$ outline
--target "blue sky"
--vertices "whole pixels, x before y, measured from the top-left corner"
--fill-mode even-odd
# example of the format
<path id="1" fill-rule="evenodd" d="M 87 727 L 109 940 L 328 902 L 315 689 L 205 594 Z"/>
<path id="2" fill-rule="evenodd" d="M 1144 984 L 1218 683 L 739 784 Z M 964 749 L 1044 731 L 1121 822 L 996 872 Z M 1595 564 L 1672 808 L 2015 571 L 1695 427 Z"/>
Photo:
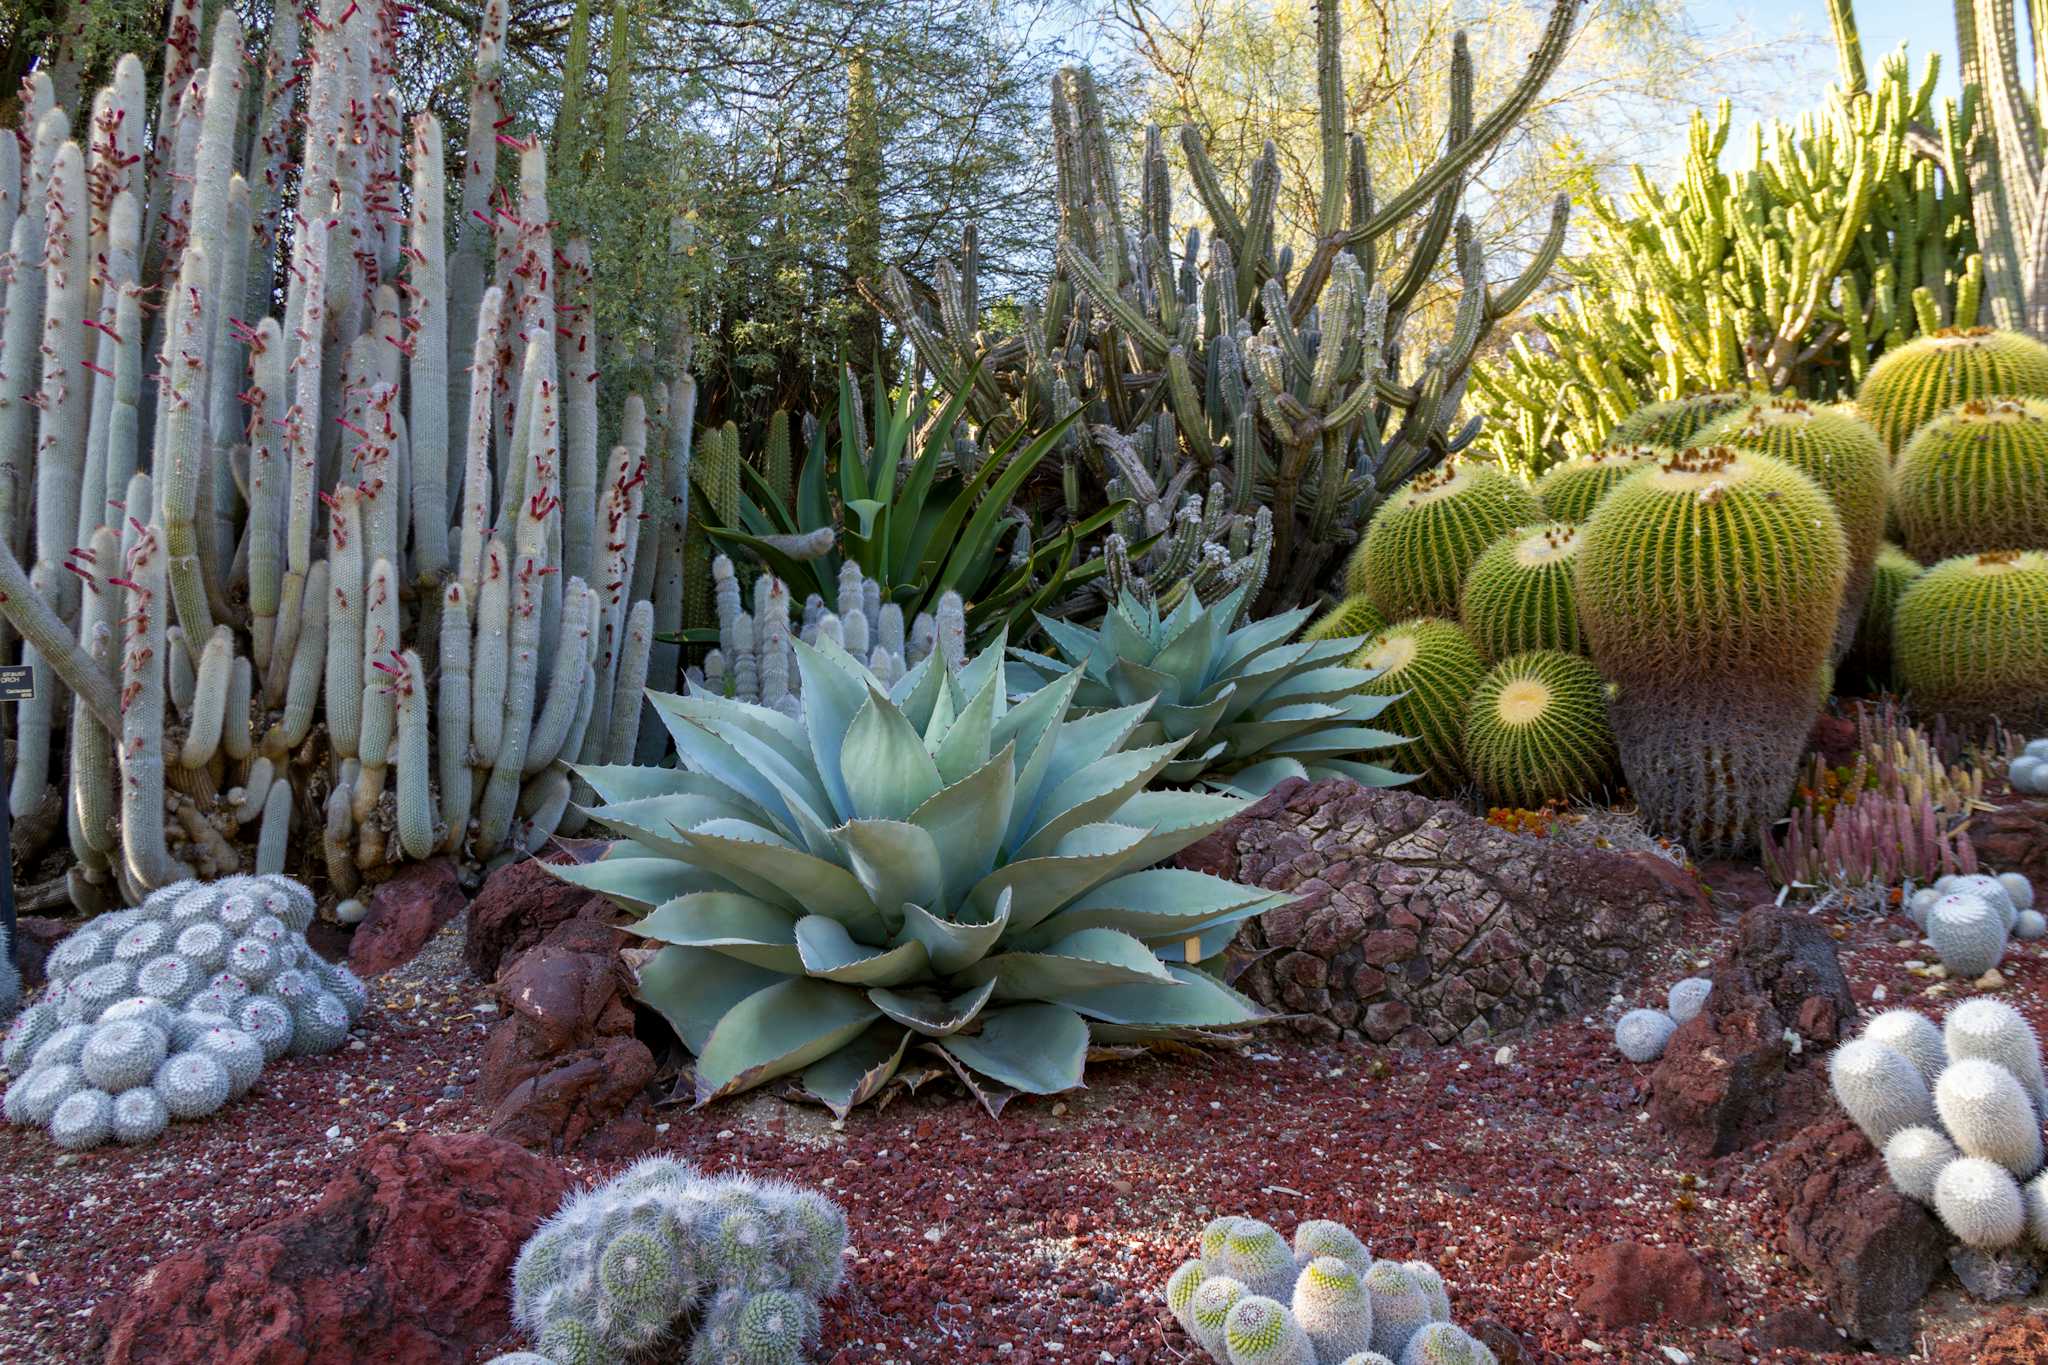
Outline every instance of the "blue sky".
<path id="1" fill-rule="evenodd" d="M 1953 9 L 1949 0 L 1855 0 L 1854 6 L 1867 63 L 1872 65 L 1903 42 L 1908 43 L 1917 70 L 1927 52 L 1938 50 L 1942 55 L 1944 87 L 1954 94 L 1955 67 Z M 1829 18 L 1824 0 L 1783 0 L 1776 4 L 1749 0 L 1692 0 L 1689 11 L 1702 27 L 1710 30 L 1743 23 L 1761 35 L 1803 33 L 1823 41 L 1822 55 L 1832 62 Z"/>

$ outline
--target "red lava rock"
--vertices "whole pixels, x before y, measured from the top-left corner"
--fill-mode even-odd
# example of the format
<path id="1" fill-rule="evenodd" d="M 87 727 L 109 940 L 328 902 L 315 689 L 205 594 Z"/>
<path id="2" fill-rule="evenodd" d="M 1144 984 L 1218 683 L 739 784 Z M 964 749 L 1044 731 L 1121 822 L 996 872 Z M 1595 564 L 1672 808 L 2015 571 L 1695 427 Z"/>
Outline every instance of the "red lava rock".
<path id="1" fill-rule="evenodd" d="M 1367 789 L 1342 779 L 1312 783 L 1290 780 L 1180 856 L 1180 865 L 1295 894 L 1298 899 L 1245 924 L 1231 951 L 1245 967 L 1236 984 L 1308 1036 L 1413 1046 L 1476 1041 L 1558 1007 L 1576 1009 L 1606 997 L 1626 980 L 1635 959 L 1704 898 L 1683 872 L 1661 859 L 1522 838 L 1488 824 L 1457 806 L 1404 791 Z"/>
<path id="2" fill-rule="evenodd" d="M 479 1135 L 384 1135 L 373 1138 L 306 1211 L 287 1215 L 236 1237 L 177 1253 L 156 1265 L 126 1298 L 105 1303 L 93 1315 L 93 1358 L 112 1365 L 424 1365 L 468 1361 L 509 1331 L 508 1273 L 526 1236 L 560 1204 L 570 1185 L 558 1169 L 505 1142 Z"/>
<path id="3" fill-rule="evenodd" d="M 1998 801 L 1996 809 L 1971 816 L 1970 837 L 1981 867 L 2000 872 L 2016 872 L 2029 878 L 2038 895 L 2048 895 L 2048 802 L 2010 794 Z"/>
<path id="4" fill-rule="evenodd" d="M 488 877 L 469 907 L 463 956 L 471 971 L 481 980 L 495 980 L 503 962 L 540 943 L 556 925 L 578 918 L 608 918 L 613 908 L 604 898 L 569 884 L 549 873 L 541 859 L 528 859 L 506 865 Z M 569 841 L 576 846 L 586 841 Z"/>
<path id="5" fill-rule="evenodd" d="M 1638 1242 L 1617 1242 L 1576 1257 L 1571 1267 L 1590 1280 L 1573 1301 L 1576 1310 L 1605 1328 L 1651 1323 L 1680 1327 L 1699 1327 L 1722 1321 L 1726 1310 L 1721 1290 L 1701 1264 L 1682 1248 L 1649 1246 Z"/>
<path id="6" fill-rule="evenodd" d="M 1854 1337 L 1887 1351 L 1904 1351 L 1914 1342 L 1919 1302 L 1946 1262 L 1949 1238 L 1927 1210 L 1892 1187 L 1878 1153 L 1848 1119 L 1837 1117 L 1817 1122 L 1785 1143 L 1762 1167 L 1758 1178 L 1773 1201 L 1786 1210 L 1786 1240 L 1792 1253 L 1822 1285 L 1836 1322 Z"/>
<path id="7" fill-rule="evenodd" d="M 1827 1110 L 1826 1087 L 1808 1061 L 1815 1049 L 1795 1054 L 1785 1036 L 1788 1025 L 1814 1043 L 1832 1043 L 1857 1012 L 1832 940 L 1814 919 L 1761 905 L 1742 917 L 1734 944 L 1712 971 L 1713 988 L 1701 1012 L 1675 1032 L 1651 1078 L 1651 1116 L 1688 1154 L 1716 1157 L 1793 1130 Z"/>
<path id="8" fill-rule="evenodd" d="M 526 1146 L 564 1152 L 621 1116 L 655 1074 L 652 1052 L 632 1035 L 631 981 L 618 955 L 622 935 L 595 920 L 572 919 L 556 925 L 543 942 L 521 954 L 500 974 L 495 991 L 509 1014 L 493 1028 L 486 1044 L 481 1077 L 482 1101 L 495 1106 L 488 1131 Z M 613 1145 L 633 1141 L 624 1131 L 613 1135 Z"/>
<path id="9" fill-rule="evenodd" d="M 1542 1365 L 1553 1358 L 1549 1353 L 1533 1346 L 1507 1327 L 1493 1319 L 1481 1319 L 1464 1325 L 1466 1332 L 1491 1350 L 1499 1365 Z"/>
<path id="10" fill-rule="evenodd" d="M 17 967 L 21 970 L 24 990 L 41 985 L 45 980 L 43 964 L 50 950 L 78 926 L 72 922 L 43 916 L 22 916 L 17 919 L 14 949 Z"/>
<path id="11" fill-rule="evenodd" d="M 1846 1345 L 1839 1333 L 1819 1314 L 1805 1308 L 1788 1308 L 1772 1314 L 1759 1323 L 1752 1334 L 1755 1344 L 1761 1348 L 1815 1352 L 1839 1351 Z"/>
<path id="12" fill-rule="evenodd" d="M 357 927 L 349 948 L 349 967 L 361 978 L 379 975 L 410 960 L 442 926 L 460 912 L 468 901 L 450 858 L 438 857 L 425 862 L 408 864 L 374 890 L 366 917 Z"/>
<path id="13" fill-rule="evenodd" d="M 2048 1316 L 2013 1306 L 2000 1309 L 1966 1338 L 1946 1344 L 1932 1355 L 1933 1365 L 2048 1365 Z"/>

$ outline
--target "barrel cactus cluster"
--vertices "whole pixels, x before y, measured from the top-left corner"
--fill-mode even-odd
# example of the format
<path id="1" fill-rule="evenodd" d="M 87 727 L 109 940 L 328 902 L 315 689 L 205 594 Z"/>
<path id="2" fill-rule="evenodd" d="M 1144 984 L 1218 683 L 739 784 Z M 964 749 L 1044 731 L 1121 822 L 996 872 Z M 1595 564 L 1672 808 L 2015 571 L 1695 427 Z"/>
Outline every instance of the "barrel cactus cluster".
<path id="1" fill-rule="evenodd" d="M 280 876 L 265 875 L 168 886 L 138 907 L 103 914 L 57 943 L 47 959 L 48 987 L 15 1018 L 0 1058 L 13 1079 L 5 1094 L 4 1115 L 9 1124 L 46 1127 L 56 1144 L 75 1151 L 108 1142 L 143 1143 L 160 1136 L 170 1121 L 205 1118 L 250 1089 L 266 1064 L 287 1056 L 327 1053 L 343 1044 L 368 1004 L 367 990 L 345 967 L 322 960 L 305 942 L 315 903 L 305 886 Z"/>
<path id="2" fill-rule="evenodd" d="M 1838 1047 L 1829 1060 L 1831 1086 L 1837 1102 L 1882 1154 L 1888 1175 L 1899 1191 L 1932 1209 L 1955 1239 L 1975 1252 L 1998 1254 L 2029 1243 L 2048 1250 L 2048 1174 L 2044 1174 L 2042 1125 L 2048 1097 L 2039 1040 L 2020 1012 L 2000 1000 L 1982 997 L 1953 1006 L 1939 1024 L 1912 1010 L 1894 1009 L 1876 1015 L 1857 1038 Z"/>
<path id="3" fill-rule="evenodd" d="M 1629 1061 L 1643 1065 L 1660 1059 L 1676 1029 L 1700 1012 L 1712 991 L 1711 978 L 1689 977 L 1676 982 L 1668 989 L 1665 1009 L 1641 1008 L 1627 1011 L 1616 1021 L 1614 1039 L 1617 1050 Z"/>
<path id="4" fill-rule="evenodd" d="M 2017 873 L 1992 874 L 1980 872 L 1942 877 L 1906 898 L 1906 911 L 1950 973 L 1975 979 L 1999 965 L 2012 941 L 2035 941 L 2048 935 L 2048 920 L 2034 908 L 2034 892 L 2030 880 Z"/>
<path id="5" fill-rule="evenodd" d="M 485 4 L 470 87 L 469 144 L 455 157 L 432 114 L 402 121 L 394 87 L 404 6 L 325 0 L 279 7 L 254 50 L 234 7 L 173 5 L 162 90 L 146 98 L 141 61 L 123 57 L 89 108 L 59 108 L 47 72 L 28 79 L 26 153 L 0 138 L 0 190 L 15 263 L 0 354 L 0 641 L 35 667 L 35 700 L 21 704 L 11 798 L 17 813 L 64 801 L 80 908 L 128 903 L 195 876 L 319 869 L 341 899 L 400 862 L 448 852 L 485 860 L 544 840 L 569 811 L 569 762 L 631 760 L 637 749 L 643 679 L 676 679 L 677 648 L 655 638 L 681 626 L 681 510 L 687 501 L 693 390 L 686 374 L 620 401 L 610 453 L 601 450 L 589 248 L 554 236 L 540 140 L 510 135 L 500 74 L 507 11 Z M 513 189 L 498 185 L 501 142 L 519 158 Z"/>
<path id="6" fill-rule="evenodd" d="M 687 1353 L 691 1361 L 802 1365 L 820 1329 L 820 1303 L 840 1286 L 849 1229 L 840 1207 L 809 1189 L 737 1175 L 710 1178 L 680 1159 L 645 1158 L 609 1182 L 573 1196 L 527 1240 L 513 1270 L 513 1317 L 537 1349 L 497 1358 L 502 1362 L 538 1359 L 557 1365 L 605 1365 L 657 1347 Z"/>
<path id="7" fill-rule="evenodd" d="M 1302 1221 L 1290 1242 L 1260 1219 L 1226 1216 L 1210 1221 L 1201 1234 L 1198 1257 L 1184 1262 L 1165 1283 L 1164 1298 L 1175 1320 L 1217 1365 L 1495 1365 L 1491 1349 L 1452 1323 L 1449 1294 L 1440 1272 L 1424 1261 L 1377 1260 L 1352 1229 L 1331 1220 Z"/>

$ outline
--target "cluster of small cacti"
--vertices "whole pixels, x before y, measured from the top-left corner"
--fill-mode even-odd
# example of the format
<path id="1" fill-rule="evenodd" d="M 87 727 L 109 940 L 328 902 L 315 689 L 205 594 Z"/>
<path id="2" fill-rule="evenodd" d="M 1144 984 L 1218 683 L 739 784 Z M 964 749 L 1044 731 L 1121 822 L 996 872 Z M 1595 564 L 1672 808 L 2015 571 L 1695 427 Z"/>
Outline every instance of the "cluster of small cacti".
<path id="1" fill-rule="evenodd" d="M 1899 1191 L 1934 1210 L 1947 1230 L 1970 1249 L 1997 1254 L 2028 1240 L 2048 1249 L 2048 1173 L 2043 1172 L 2042 1122 L 2048 1099 L 2039 1040 L 2019 1012 L 2000 1000 L 1977 998 L 1951 1007 L 1940 1026 L 1913 1010 L 1895 1009 L 1876 1015 L 1858 1038 L 1837 1048 L 1830 1060 L 1830 1080 L 1837 1102 L 1882 1154 L 1889 1178 Z"/>
<path id="2" fill-rule="evenodd" d="M 266 1063 L 284 1056 L 322 1054 L 341 1045 L 368 1004 L 367 991 L 346 967 L 324 961 L 305 943 L 315 901 L 303 885 L 280 876 L 264 875 L 163 887 L 137 907 L 102 915 L 59 942 L 47 957 L 48 988 L 14 1020 L 0 1059 L 14 1079 L 5 1093 L 4 1115 L 9 1124 L 46 1126 L 58 1145 L 71 1149 L 154 1140 L 171 1120 L 202 1119 L 250 1089 Z"/>
<path id="3" fill-rule="evenodd" d="M 2008 782 L 2013 791 L 2029 795 L 2048 795 L 2048 738 L 2037 738 L 2028 742 L 2021 753 L 2011 760 L 2007 772 Z"/>
<path id="4" fill-rule="evenodd" d="M 1614 1039 L 1618 1051 L 1631 1062 L 1645 1064 L 1660 1059 L 1678 1027 L 1699 1013 L 1713 989 L 1711 978 L 1689 977 L 1676 982 L 1668 989 L 1665 1009 L 1643 1008 L 1626 1011 L 1615 1024 Z"/>
<path id="5" fill-rule="evenodd" d="M 278 872 L 294 848 L 311 848 L 341 897 L 394 863 L 454 850 L 482 858 L 538 845 L 565 815 L 570 762 L 628 761 L 638 746 L 643 680 L 675 680 L 676 649 L 654 637 L 680 628 L 682 534 L 694 393 L 687 375 L 624 402 L 609 461 L 600 449 L 590 251 L 582 240 L 554 241 L 541 145 L 501 136 L 505 6 L 485 4 L 480 23 L 458 222 L 447 223 L 443 136 L 432 114 L 401 120 L 395 83 L 404 7 L 384 0 L 278 6 L 262 43 L 250 44 L 234 7 L 214 7 L 203 63 L 196 4 L 172 4 L 168 58 L 153 128 L 139 59 L 124 57 L 88 112 L 58 108 L 47 72 L 26 82 L 27 157 L 1 138 L 0 181 L 14 263 L 0 356 L 0 614 L 37 670 L 36 699 L 20 706 L 13 807 L 36 809 L 65 750 L 74 900 L 84 909 L 251 865 Z M 498 187 L 499 142 L 518 149 L 517 191 Z M 270 75 L 256 104 L 244 97 L 253 45 Z M 296 164 L 286 145 L 292 126 L 305 132 Z M 272 281 L 289 281 L 278 313 Z"/>
<path id="6" fill-rule="evenodd" d="M 1934 949 L 1942 964 L 1953 974 L 1969 978 L 1981 977 L 2002 961 L 2010 940 L 2034 941 L 2048 935 L 2048 922 L 2034 907 L 2034 890 L 2027 878 L 2017 873 L 1971 874 L 1943 876 L 1930 885 L 1913 892 L 1906 900 L 1906 912 Z"/>
<path id="7" fill-rule="evenodd" d="M 1441 1274 L 1427 1262 L 1375 1260 L 1366 1244 L 1340 1222 L 1312 1219 L 1298 1225 L 1291 1244 L 1265 1222 L 1243 1216 L 1213 1219 L 1202 1231 L 1198 1258 L 1183 1263 L 1167 1281 L 1163 1295 L 1174 1318 L 1217 1365 L 1495 1365 L 1492 1349 L 1452 1324 L 1450 1298 Z"/>
<path id="8" fill-rule="evenodd" d="M 942 594 L 935 613 L 920 613 L 907 629 L 901 606 L 884 600 L 880 586 L 849 559 L 840 569 L 836 609 L 829 609 L 820 595 L 809 593 L 796 620 L 789 585 L 771 574 L 762 572 L 753 583 L 750 610 L 742 608 L 743 595 L 737 570 L 729 558 L 721 554 L 712 561 L 712 580 L 720 644 L 708 652 L 701 669 L 689 669 L 689 680 L 719 695 L 765 706 L 801 720 L 801 677 L 795 661 L 794 640 L 814 645 L 822 635 L 865 664 L 881 682 L 891 685 L 935 650 L 956 672 L 968 653 L 964 604 L 957 593 Z"/>
<path id="9" fill-rule="evenodd" d="M 848 1225 L 839 1207 L 811 1190 L 739 1176 L 708 1178 L 683 1161 L 651 1156 L 602 1186 L 574 1196 L 533 1234 L 522 1249 L 513 1273 L 513 1316 L 537 1349 L 499 1357 L 495 1365 L 539 1359 L 554 1365 L 609 1365 L 656 1346 L 689 1347 L 688 1360 L 714 1365 L 800 1365 L 820 1331 L 820 1302 L 836 1291 L 842 1279 Z"/>

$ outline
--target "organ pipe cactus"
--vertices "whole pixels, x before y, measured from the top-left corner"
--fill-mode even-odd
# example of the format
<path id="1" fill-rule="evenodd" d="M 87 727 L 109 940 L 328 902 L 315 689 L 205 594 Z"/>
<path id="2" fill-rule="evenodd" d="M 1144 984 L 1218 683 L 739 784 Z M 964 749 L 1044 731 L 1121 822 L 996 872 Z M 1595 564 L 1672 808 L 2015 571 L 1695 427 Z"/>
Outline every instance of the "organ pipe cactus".
<path id="1" fill-rule="evenodd" d="M 1473 70 L 1463 35 L 1453 41 L 1446 151 L 1394 194 L 1374 182 L 1363 133 L 1348 127 L 1338 0 L 1318 0 L 1316 17 L 1321 176 L 1314 237 L 1301 261 L 1276 241 L 1279 153 L 1268 145 L 1240 194 L 1226 187 L 1197 129 L 1183 130 L 1180 150 L 1207 224 L 1179 237 L 1165 137 L 1148 128 L 1139 169 L 1142 190 L 1135 214 L 1123 195 L 1091 73 L 1071 67 L 1053 81 L 1052 126 L 1061 236 L 1045 298 L 1008 337 L 983 333 L 974 236 L 924 284 L 893 269 L 869 284 L 943 390 L 966 395 L 971 418 L 997 430 L 1045 431 L 1081 412 L 1062 451 L 1073 519 L 1133 489 L 1111 437 L 1147 445 L 1156 453 L 1147 477 L 1162 487 L 1194 478 L 1232 490 L 1231 513 L 1249 524 L 1260 502 L 1273 514 L 1271 566 L 1254 609 L 1303 601 L 1388 492 L 1468 444 L 1478 430 L 1457 416 L 1469 368 L 1493 325 L 1516 310 L 1548 272 L 1562 246 L 1568 205 L 1560 197 L 1546 237 L 1516 279 L 1492 286 L 1484 253 L 1459 207 L 1469 169 L 1508 136 L 1562 59 L 1580 4 L 1555 2 L 1525 71 L 1483 118 L 1473 107 Z M 1450 336 L 1403 371 L 1422 286 L 1447 265 L 1462 284 Z M 1413 244 L 1408 260 L 1391 260 L 1397 234 Z"/>
<path id="2" fill-rule="evenodd" d="M 1026 692 L 1053 684 L 1076 666 L 1084 675 L 1073 701 L 1081 709 L 1104 710 L 1149 703 L 1146 722 L 1132 736 L 1135 743 L 1175 742 L 1184 746 L 1160 776 L 1173 783 L 1198 782 L 1243 796 L 1261 796 L 1287 777 L 1345 777 L 1368 786 L 1395 786 L 1403 776 L 1358 756 L 1403 743 L 1403 739 L 1368 724 L 1395 700 L 1363 691 L 1375 674 L 1345 663 L 1363 642 L 1358 636 L 1293 641 L 1311 609 L 1301 608 L 1231 630 L 1249 586 L 1206 606 L 1191 592 L 1168 615 L 1129 596 L 1113 605 L 1095 630 L 1041 616 L 1039 623 L 1063 658 L 1014 649 L 1010 686 Z"/>
<path id="3" fill-rule="evenodd" d="M 400 120 L 394 91 L 401 7 L 321 0 L 302 34 L 298 12 L 275 15 L 252 72 L 240 19 L 224 8 L 197 34 L 198 6 L 173 6 L 165 79 L 152 129 L 135 58 L 121 60 L 88 119 L 45 107 L 30 127 L 27 190 L 12 139 L 0 175 L 15 258 L 0 351 L 0 615 L 38 673 L 38 701 L 22 710 L 11 797 L 25 811 L 44 799 L 58 753 L 71 757 L 63 797 L 78 859 L 72 891 L 81 907 L 141 898 L 188 875 L 281 869 L 296 847 L 323 847 L 340 895 L 439 849 L 484 859 L 538 844 L 568 812 L 568 763 L 630 760 L 640 741 L 640 689 L 658 661 L 676 685 L 675 652 L 657 653 L 652 597 L 682 595 L 637 560 L 680 566 L 684 522 L 660 517 L 641 532 L 644 491 L 686 482 L 689 434 L 649 437 L 642 403 L 609 460 L 598 459 L 587 248 L 552 238 L 540 147 L 503 134 L 497 71 L 505 11 L 486 6 L 474 76 L 462 224 L 443 221 L 448 155 L 432 115 Z M 501 136 L 520 160 L 517 194 L 490 199 Z M 412 206 L 401 222 L 388 213 L 409 168 Z M 281 266 L 289 282 L 281 314 L 264 317 Z M 297 171 L 284 138 L 301 129 Z M 291 837 L 318 823 L 323 841 Z"/>
<path id="4" fill-rule="evenodd" d="M 881 1093 L 916 1052 L 956 1071 L 992 1112 L 1013 1092 L 1052 1093 L 1078 1086 L 1090 1046 L 1205 1037 L 1260 1022 L 1260 1010 L 1196 965 L 1220 953 L 1242 920 L 1286 899 L 1204 874 L 1153 866 L 1230 819 L 1244 802 L 1219 795 L 1144 790 L 1184 748 L 1183 740 L 1128 748 L 1150 705 L 1073 716 L 1078 670 L 1013 704 L 1003 684 L 999 645 L 950 670 L 944 648 L 889 687 L 824 635 L 816 646 L 795 644 L 805 721 L 699 689 L 652 699 L 680 754 L 680 768 L 578 767 L 604 803 L 589 812 L 618 839 L 597 863 L 549 869 L 638 915 L 631 931 L 660 947 L 640 973 L 639 997 L 667 1018 L 693 1056 L 699 1105 L 785 1077 L 841 1114 Z"/>

